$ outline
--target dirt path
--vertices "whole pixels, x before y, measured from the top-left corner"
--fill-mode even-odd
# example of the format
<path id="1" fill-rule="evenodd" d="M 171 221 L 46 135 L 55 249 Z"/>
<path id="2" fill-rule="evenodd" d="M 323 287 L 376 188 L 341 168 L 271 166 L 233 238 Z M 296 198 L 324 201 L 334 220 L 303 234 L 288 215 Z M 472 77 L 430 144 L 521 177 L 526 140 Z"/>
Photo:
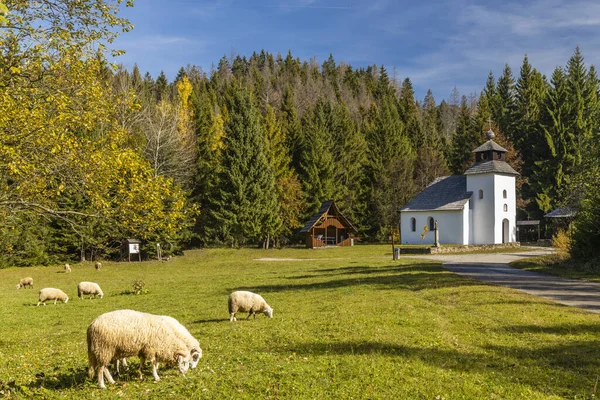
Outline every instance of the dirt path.
<path id="1" fill-rule="evenodd" d="M 539 248 L 532 251 L 500 254 L 479 254 L 463 255 L 459 254 L 423 256 L 418 258 L 426 258 L 443 262 L 443 267 L 459 275 L 476 279 L 496 285 L 508 287 L 551 300 L 561 304 L 581 308 L 596 313 L 600 313 L 600 284 L 551 276 L 512 268 L 507 264 L 513 261 L 534 256 L 549 254 L 552 250 L 544 248 Z"/>

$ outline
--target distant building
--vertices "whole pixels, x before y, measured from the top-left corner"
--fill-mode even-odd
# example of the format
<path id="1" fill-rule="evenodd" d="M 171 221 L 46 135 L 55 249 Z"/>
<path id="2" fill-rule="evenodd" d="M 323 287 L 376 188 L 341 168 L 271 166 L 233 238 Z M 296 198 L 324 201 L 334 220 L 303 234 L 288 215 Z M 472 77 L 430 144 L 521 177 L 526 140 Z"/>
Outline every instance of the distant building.
<path id="1" fill-rule="evenodd" d="M 448 176 L 436 179 L 419 194 L 399 210 L 401 215 L 401 240 L 403 244 L 421 244 L 434 242 L 435 221 L 438 221 L 439 233 L 439 244 L 496 244 L 516 241 L 516 192 L 515 181 L 518 174 L 505 160 L 507 151 L 492 140 L 494 135 L 491 130 L 487 132 L 488 141 L 474 150 L 476 162 L 461 175 Z M 425 225 L 429 231 L 423 236 Z"/>
<path id="2" fill-rule="evenodd" d="M 323 202 L 319 210 L 305 225 L 300 232 L 305 233 L 306 247 L 311 248 L 329 246 L 353 246 L 357 231 L 350 221 L 339 211 L 333 199 Z"/>

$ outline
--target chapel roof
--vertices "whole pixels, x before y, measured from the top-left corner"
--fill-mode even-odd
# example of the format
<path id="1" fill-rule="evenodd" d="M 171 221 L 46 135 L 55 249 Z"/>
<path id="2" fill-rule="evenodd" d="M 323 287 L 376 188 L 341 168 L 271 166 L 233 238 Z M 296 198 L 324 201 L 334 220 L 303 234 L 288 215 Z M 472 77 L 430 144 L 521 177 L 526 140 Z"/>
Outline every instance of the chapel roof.
<path id="1" fill-rule="evenodd" d="M 466 187 L 466 175 L 453 175 L 438 178 L 435 180 L 420 193 L 405 205 L 400 211 L 428 211 L 432 210 L 447 211 L 462 210 L 464 206 L 472 196 L 472 192 L 467 192 Z"/>
<path id="2" fill-rule="evenodd" d="M 507 152 L 509 151 L 499 145 L 491 139 L 486 142 L 471 152 L 475 153 L 487 151 L 494 151 Z"/>
<path id="3" fill-rule="evenodd" d="M 470 167 L 463 173 L 466 175 L 480 174 L 489 173 L 496 173 L 510 175 L 521 175 L 510 166 L 510 165 L 503 161 L 497 160 L 489 160 L 480 162 L 474 164 Z"/>

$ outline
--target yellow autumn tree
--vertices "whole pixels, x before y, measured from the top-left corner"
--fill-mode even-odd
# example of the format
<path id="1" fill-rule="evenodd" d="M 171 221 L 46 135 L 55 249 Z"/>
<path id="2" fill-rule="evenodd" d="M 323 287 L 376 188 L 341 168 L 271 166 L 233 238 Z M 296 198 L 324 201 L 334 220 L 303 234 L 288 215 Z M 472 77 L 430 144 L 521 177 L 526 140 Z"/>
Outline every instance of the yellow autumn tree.
<path id="1" fill-rule="evenodd" d="M 42 223 L 56 218 L 74 231 L 81 248 L 101 234 L 106 247 L 116 246 L 123 236 L 136 236 L 143 239 L 174 241 L 192 218 L 185 203 L 185 193 L 169 178 L 156 175 L 148 161 L 141 154 L 130 147 L 128 133 L 118 122 L 115 94 L 105 78 L 112 74 L 103 54 L 115 37 L 117 30 L 128 30 L 132 27 L 127 20 L 117 17 L 122 0 L 97 0 L 91 3 L 72 0 L 50 0 L 44 2 L 13 0 L 6 3 L 11 13 L 4 28 L 0 29 L 0 167 L 0 232 L 7 235 L 22 218 L 39 219 Z M 104 233 L 85 228 L 92 224 L 98 227 L 98 220 L 105 224 Z"/>

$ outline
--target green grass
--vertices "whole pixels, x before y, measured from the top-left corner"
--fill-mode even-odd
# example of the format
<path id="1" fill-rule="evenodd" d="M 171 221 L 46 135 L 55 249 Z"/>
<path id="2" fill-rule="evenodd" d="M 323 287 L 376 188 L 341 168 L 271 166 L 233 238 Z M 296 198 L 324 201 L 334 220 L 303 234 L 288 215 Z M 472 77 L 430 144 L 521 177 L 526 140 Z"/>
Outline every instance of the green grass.
<path id="1" fill-rule="evenodd" d="M 58 273 L 59 267 L 0 270 L 0 395 L 15 398 L 204 398 L 208 399 L 271 398 L 506 399 L 594 398 L 600 367 L 598 315 L 560 305 L 508 289 L 491 286 L 460 277 L 442 269 L 439 264 L 411 259 L 392 261 L 390 246 L 358 246 L 351 248 L 316 250 L 292 249 L 281 250 L 219 249 L 191 251 L 166 263 L 104 263 L 99 273 L 89 265 L 75 265 L 71 274 Z M 103 392 L 86 375 L 87 362 L 85 332 L 89 323 L 101 313 L 124 308 L 174 316 L 201 342 L 205 354 L 198 367 L 181 377 L 173 368 L 160 368 L 161 382 L 152 382 L 149 365 L 145 382 L 136 378 L 137 358 L 130 358 L 131 371 Z M 274 319 L 261 316 L 249 321 L 228 322 L 227 295 L 238 288 L 260 292 L 274 309 Z M 67 304 L 34 307 L 40 287 L 60 287 L 72 297 Z M 97 281 L 106 293 L 103 300 L 77 300 L 76 285 L 81 280 Z M 133 281 L 141 277 L 146 282 L 147 295 L 126 295 Z M 19 279 L 30 274 L 35 280 L 36 290 L 14 289 Z M 257 261 L 265 257 L 303 260 Z"/>
<path id="2" fill-rule="evenodd" d="M 549 256 L 528 258 L 513 262 L 510 265 L 515 268 L 542 273 L 550 275 L 594 282 L 600 282 L 600 264 L 597 260 L 584 262 L 585 261 L 573 260 L 566 256 L 554 255 Z"/>

